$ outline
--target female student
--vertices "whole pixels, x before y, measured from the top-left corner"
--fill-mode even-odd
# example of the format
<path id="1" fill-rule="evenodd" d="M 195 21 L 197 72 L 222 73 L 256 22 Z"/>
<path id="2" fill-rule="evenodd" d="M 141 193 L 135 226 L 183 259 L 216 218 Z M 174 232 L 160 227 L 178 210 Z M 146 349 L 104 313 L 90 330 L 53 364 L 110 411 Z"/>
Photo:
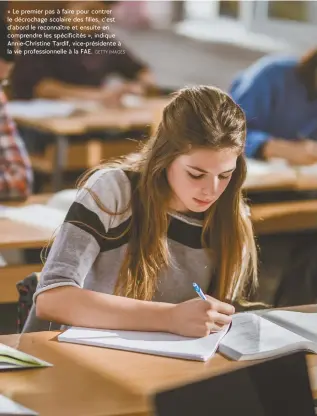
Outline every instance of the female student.
<path id="1" fill-rule="evenodd" d="M 243 112 L 228 95 L 216 88 L 201 86 L 180 90 L 164 111 L 162 120 L 155 135 L 135 157 L 99 168 L 84 182 L 75 201 L 71 207 L 50 251 L 34 298 L 37 317 L 50 321 L 77 326 L 127 330 L 162 331 L 197 337 L 204 336 L 230 322 L 235 308 L 227 302 L 242 299 L 246 287 L 254 286 L 256 279 L 256 249 L 251 225 L 240 190 L 247 172 L 243 154 L 246 134 L 245 119 Z M 204 301 L 197 297 L 192 285 L 196 281 L 203 291 L 213 296 Z"/>

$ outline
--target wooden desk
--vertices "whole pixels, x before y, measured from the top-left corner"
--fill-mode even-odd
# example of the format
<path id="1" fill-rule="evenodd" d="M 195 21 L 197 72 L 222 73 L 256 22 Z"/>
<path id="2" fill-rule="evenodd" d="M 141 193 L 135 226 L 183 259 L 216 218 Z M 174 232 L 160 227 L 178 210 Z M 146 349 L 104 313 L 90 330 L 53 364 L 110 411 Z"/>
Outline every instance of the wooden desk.
<path id="1" fill-rule="evenodd" d="M 152 415 L 151 408 L 151 395 L 155 392 L 197 380 L 203 379 L 252 364 L 252 362 L 236 362 L 230 361 L 218 354 L 206 363 L 182 360 L 108 349 L 56 342 L 57 332 L 41 332 L 21 335 L 0 336 L 0 342 L 22 350 L 55 364 L 53 368 L 41 369 L 3 373 L 0 379 L 0 393 L 4 394 L 26 406 L 38 411 L 43 416 L 59 415 L 64 416 L 131 415 Z M 317 356 L 308 354 L 308 363 L 313 393 L 317 397 Z M 295 309 L 307 312 L 317 312 L 317 305 L 301 307 Z"/>
<path id="2" fill-rule="evenodd" d="M 135 108 L 105 108 L 91 112 L 82 112 L 79 114 L 65 118 L 58 117 L 34 119 L 20 116 L 15 118 L 17 125 L 28 127 L 40 131 L 53 134 L 56 139 L 56 152 L 55 154 L 53 184 L 54 191 L 61 189 L 62 181 L 62 174 L 65 164 L 65 155 L 67 151 L 68 143 L 68 139 L 72 136 L 82 135 L 88 133 L 109 130 L 127 131 L 136 128 L 151 126 L 156 122 L 158 113 L 161 113 L 166 104 L 170 101 L 170 98 L 162 97 L 163 98 L 144 99 L 142 106 Z"/>
<path id="3" fill-rule="evenodd" d="M 43 248 L 52 237 L 52 231 L 30 226 L 9 220 L 0 218 L 0 251 L 12 249 L 22 250 L 32 248 Z M 0 267 L 0 303 L 9 303 L 18 301 L 18 293 L 16 289 L 16 283 L 27 276 L 32 273 L 41 271 L 43 265 L 39 263 L 37 264 L 25 264 L 11 265 Z M 33 204 L 45 204 L 52 195 L 50 194 L 31 195 L 25 202 L 18 202 L 14 201 L 1 203 L 2 205 L 18 207 Z"/>
<path id="4" fill-rule="evenodd" d="M 22 224 L 17 222 L 5 219 L 0 219 L 0 252 L 7 249 L 17 249 L 22 250 L 30 248 L 42 248 L 45 246 L 52 236 L 52 231 Z M 16 288 L 16 283 L 33 272 L 38 272 L 42 270 L 43 265 L 39 263 L 37 264 L 27 264 L 11 265 L 0 267 L 0 303 L 6 303 L 17 302 L 18 298 L 18 294 Z"/>
<path id="5" fill-rule="evenodd" d="M 22 336 L 20 340 L 18 335 L 0 337 L 1 342 L 26 351 L 30 351 L 37 356 L 48 357 L 55 367 L 51 368 L 12 372 L 0 375 L 0 393 L 5 395 L 30 408 L 39 412 L 41 416 L 91 416 L 136 415 L 139 410 L 147 409 L 143 399 L 118 384 L 110 380 L 100 371 L 95 372 L 84 363 L 80 363 L 78 354 L 74 357 L 69 356 L 69 351 L 64 349 L 62 345 L 53 340 L 55 333 L 45 332 Z M 104 357 L 102 363 L 108 358 Z"/>
<path id="6" fill-rule="evenodd" d="M 43 194 L 38 194 L 32 195 L 24 201 L 6 201 L 0 202 L 0 205 L 8 206 L 13 207 L 21 207 L 33 204 L 46 204 L 47 202 L 53 195 L 52 193 L 41 193 Z"/>
<path id="7" fill-rule="evenodd" d="M 51 230 L 28 225 L 18 222 L 6 219 L 0 219 L 0 250 L 11 249 L 19 249 L 36 248 L 43 247 L 52 236 L 52 232 Z"/>
<path id="8" fill-rule="evenodd" d="M 313 200 L 307 201 L 284 202 L 264 204 L 255 205 L 251 207 L 251 217 L 256 234 L 268 234 L 284 232 L 290 232 L 308 230 L 317 229 L 317 200 Z"/>
<path id="9" fill-rule="evenodd" d="M 66 117 L 31 118 L 19 116 L 14 118 L 17 123 L 41 131 L 58 135 L 68 135 L 66 136 L 81 135 L 89 132 L 110 129 L 122 130 L 125 131 L 129 129 L 146 126 L 147 125 L 152 125 L 153 121 L 153 117 L 167 105 L 170 99 L 165 97 L 155 98 L 144 99 L 143 103 L 139 107 L 131 108 L 121 107 L 123 108 L 113 108 L 101 107 L 92 112 L 88 111 L 82 111 L 79 113 Z"/>

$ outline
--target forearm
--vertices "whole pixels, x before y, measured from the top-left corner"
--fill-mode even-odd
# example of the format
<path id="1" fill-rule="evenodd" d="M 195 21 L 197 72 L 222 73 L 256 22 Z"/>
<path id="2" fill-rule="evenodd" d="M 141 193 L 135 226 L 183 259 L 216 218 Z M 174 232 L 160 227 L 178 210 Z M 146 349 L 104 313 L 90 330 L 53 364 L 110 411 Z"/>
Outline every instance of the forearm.
<path id="1" fill-rule="evenodd" d="M 280 139 L 276 139 L 272 138 L 265 143 L 262 150 L 262 154 L 264 159 L 279 158 L 288 159 L 289 153 L 290 151 L 293 152 L 293 150 L 290 145 L 290 142 L 286 140 Z"/>
<path id="2" fill-rule="evenodd" d="M 62 83 L 56 80 L 50 79 L 44 79 L 36 86 L 35 91 L 35 96 L 42 98 L 50 98 L 54 99 L 63 98 L 71 98 L 78 99 L 82 98 L 95 100 L 100 98 L 100 92 L 97 88 L 93 87 L 84 87 L 71 84 Z"/>
<path id="3" fill-rule="evenodd" d="M 149 87 L 154 87 L 156 84 L 155 78 L 153 73 L 147 68 L 143 68 L 137 75 L 137 81 L 141 83 L 143 85 Z"/>
<path id="4" fill-rule="evenodd" d="M 91 291 L 70 286 L 65 286 L 45 291 L 38 295 L 36 303 L 36 313 L 39 318 L 47 320 L 75 326 L 123 330 L 158 331 L 168 331 L 169 323 L 169 312 L 175 305 L 166 303 L 142 301 L 128 298 L 110 295 Z"/>

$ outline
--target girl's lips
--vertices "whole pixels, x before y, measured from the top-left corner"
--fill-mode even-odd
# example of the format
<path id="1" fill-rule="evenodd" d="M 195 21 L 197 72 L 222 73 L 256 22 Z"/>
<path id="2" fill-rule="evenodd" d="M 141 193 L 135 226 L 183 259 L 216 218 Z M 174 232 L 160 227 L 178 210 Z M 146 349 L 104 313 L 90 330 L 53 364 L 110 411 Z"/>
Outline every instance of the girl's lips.
<path id="1" fill-rule="evenodd" d="M 211 201 L 205 201 L 197 199 L 198 198 L 193 198 L 195 202 L 201 205 L 207 205 L 211 203 Z"/>

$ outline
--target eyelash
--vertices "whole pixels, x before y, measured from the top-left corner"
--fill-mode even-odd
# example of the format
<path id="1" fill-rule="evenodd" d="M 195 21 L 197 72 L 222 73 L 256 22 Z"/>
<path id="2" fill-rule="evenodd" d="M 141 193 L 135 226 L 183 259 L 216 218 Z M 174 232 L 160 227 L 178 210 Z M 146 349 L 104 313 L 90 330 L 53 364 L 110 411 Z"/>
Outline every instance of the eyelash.
<path id="1" fill-rule="evenodd" d="M 203 174 L 199 175 L 195 175 L 189 172 L 187 172 L 190 177 L 194 179 L 199 179 L 203 177 L 204 175 Z"/>
<path id="2" fill-rule="evenodd" d="M 199 175 L 195 175 L 189 172 L 187 172 L 189 176 L 193 179 L 196 179 L 197 180 L 203 177 L 205 175 L 203 174 Z M 221 180 L 225 180 L 230 178 L 231 174 L 227 176 L 219 175 L 219 179 Z"/>
<path id="3" fill-rule="evenodd" d="M 219 175 L 219 179 L 223 180 L 228 179 L 230 178 L 231 174 L 227 176 Z"/>

